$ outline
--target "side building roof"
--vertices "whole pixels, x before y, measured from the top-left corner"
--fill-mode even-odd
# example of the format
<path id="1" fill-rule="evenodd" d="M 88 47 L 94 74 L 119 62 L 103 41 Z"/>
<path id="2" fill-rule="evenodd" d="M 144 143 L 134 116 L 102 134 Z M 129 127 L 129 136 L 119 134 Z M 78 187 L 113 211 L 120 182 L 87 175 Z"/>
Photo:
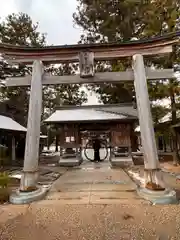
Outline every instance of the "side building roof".
<path id="1" fill-rule="evenodd" d="M 15 121 L 11 118 L 6 116 L 0 115 L 0 131 L 1 129 L 5 130 L 14 131 L 23 132 L 27 132 L 27 129 L 21 125 L 17 122 Z M 40 135 L 41 140 L 42 139 L 46 139 L 48 137 L 45 135 Z"/>
<path id="2" fill-rule="evenodd" d="M 3 129 L 13 131 L 17 131 L 26 132 L 27 130 L 27 129 L 12 119 L 12 118 L 1 115 L 0 116 L 0 129 Z"/>

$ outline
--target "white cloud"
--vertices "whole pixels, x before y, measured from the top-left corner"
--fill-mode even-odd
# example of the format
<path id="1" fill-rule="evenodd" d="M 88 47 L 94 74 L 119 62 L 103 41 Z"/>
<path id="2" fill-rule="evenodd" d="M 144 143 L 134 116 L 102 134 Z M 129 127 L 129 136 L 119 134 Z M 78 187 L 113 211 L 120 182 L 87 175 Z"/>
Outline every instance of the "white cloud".
<path id="1" fill-rule="evenodd" d="M 74 27 L 72 15 L 76 10 L 77 2 L 76 0 L 18 0 L 10 0 L 4 5 L 4 0 L 0 0 L 0 6 L 1 4 L 0 13 L 1 19 L 12 13 L 22 12 L 26 13 L 31 16 L 34 22 L 39 22 L 39 30 L 42 32 L 47 33 L 47 38 L 48 44 L 60 45 L 65 44 L 73 44 L 77 43 L 80 38 L 82 31 L 78 27 Z"/>
<path id="2" fill-rule="evenodd" d="M 16 8 L 18 12 L 22 12 L 29 13 L 31 12 L 31 9 L 33 4 L 33 0 L 14 0 L 14 5 Z"/>
<path id="3" fill-rule="evenodd" d="M 0 0 L 0 7 L 1 5 L 0 10 L 0 18 L 3 19 L 9 14 L 14 13 L 12 12 L 16 13 L 17 13 L 17 12 L 16 8 L 14 4 L 14 0 L 8 0 L 8 4 L 7 5 L 7 1 L 5 5 L 3 0 Z"/>

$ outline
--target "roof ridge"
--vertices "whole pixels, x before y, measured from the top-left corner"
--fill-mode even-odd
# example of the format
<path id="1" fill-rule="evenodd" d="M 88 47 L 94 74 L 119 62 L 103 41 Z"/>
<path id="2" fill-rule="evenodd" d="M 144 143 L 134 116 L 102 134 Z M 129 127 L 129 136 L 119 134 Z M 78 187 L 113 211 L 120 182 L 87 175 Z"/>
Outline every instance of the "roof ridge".
<path id="1" fill-rule="evenodd" d="M 133 107 L 133 104 L 130 102 L 125 102 L 127 103 L 122 103 L 110 104 L 106 104 L 90 105 L 79 105 L 81 106 L 71 105 L 58 106 L 54 109 L 57 110 L 61 110 L 76 109 L 85 109 L 94 108 L 92 109 L 96 108 L 94 109 L 99 108 L 103 108 L 118 107 L 125 107 L 129 106 Z"/>
<path id="2" fill-rule="evenodd" d="M 102 109 L 98 110 L 99 111 L 106 112 L 107 113 L 119 115 L 123 115 L 129 117 L 131 117 L 136 118 L 134 117 L 138 118 L 136 116 L 126 113 L 123 112 L 119 113 L 114 111 L 110 111 Z"/>

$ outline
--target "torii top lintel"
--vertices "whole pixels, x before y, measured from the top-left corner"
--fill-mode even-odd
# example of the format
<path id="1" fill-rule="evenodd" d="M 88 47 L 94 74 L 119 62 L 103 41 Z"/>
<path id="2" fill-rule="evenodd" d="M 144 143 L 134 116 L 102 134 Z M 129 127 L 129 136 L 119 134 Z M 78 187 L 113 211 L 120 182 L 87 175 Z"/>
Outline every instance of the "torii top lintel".
<path id="1" fill-rule="evenodd" d="M 79 53 L 84 52 L 94 52 L 94 61 L 103 60 L 118 59 L 124 57 L 133 56 L 134 54 L 151 55 L 172 52 L 172 45 L 179 41 L 180 32 L 174 32 L 165 35 L 151 38 L 133 41 L 123 42 L 104 43 L 86 44 L 67 45 L 57 46 L 33 47 L 22 46 L 7 44 L 0 44 L 0 51 L 5 59 L 18 63 L 31 63 L 35 60 L 38 59 L 44 62 L 51 63 L 74 62 L 79 62 Z"/>

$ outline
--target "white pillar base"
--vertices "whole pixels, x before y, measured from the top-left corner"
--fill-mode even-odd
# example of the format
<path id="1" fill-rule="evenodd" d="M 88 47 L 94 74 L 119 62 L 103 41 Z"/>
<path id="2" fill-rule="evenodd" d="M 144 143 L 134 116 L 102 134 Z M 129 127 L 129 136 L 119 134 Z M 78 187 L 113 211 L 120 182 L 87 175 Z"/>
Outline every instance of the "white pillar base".
<path id="1" fill-rule="evenodd" d="M 20 191 L 24 192 L 28 192 L 35 191 L 37 189 L 36 185 L 38 180 L 39 172 L 37 171 L 23 171 L 21 177 Z"/>
<path id="2" fill-rule="evenodd" d="M 19 190 L 18 190 L 10 195 L 10 200 L 9 198 L 10 203 L 15 204 L 26 204 L 43 199 L 46 195 L 46 194 L 49 190 L 49 187 L 38 187 L 35 191 L 29 192 L 23 192 Z"/>
<path id="3" fill-rule="evenodd" d="M 146 188 L 153 191 L 164 191 L 166 187 L 165 188 L 165 184 L 163 180 L 163 176 L 161 170 L 162 169 L 144 169 L 145 188 Z"/>
<path id="4" fill-rule="evenodd" d="M 155 205 L 158 204 L 177 204 L 178 202 L 176 195 L 176 192 L 174 190 L 170 190 L 166 189 L 162 191 L 156 191 L 150 190 L 146 188 L 139 188 L 137 191 L 138 195 L 146 200 L 150 201 L 151 203 Z"/>
<path id="5" fill-rule="evenodd" d="M 163 179 L 162 173 L 160 169 L 151 169 L 149 170 L 145 169 L 145 173 L 144 175 L 145 179 L 145 183 L 143 187 L 138 188 L 137 193 L 138 191 L 139 196 L 153 203 L 154 204 L 174 204 L 178 202 L 177 200 L 176 193 L 174 190 L 167 189 L 165 186 Z"/>

